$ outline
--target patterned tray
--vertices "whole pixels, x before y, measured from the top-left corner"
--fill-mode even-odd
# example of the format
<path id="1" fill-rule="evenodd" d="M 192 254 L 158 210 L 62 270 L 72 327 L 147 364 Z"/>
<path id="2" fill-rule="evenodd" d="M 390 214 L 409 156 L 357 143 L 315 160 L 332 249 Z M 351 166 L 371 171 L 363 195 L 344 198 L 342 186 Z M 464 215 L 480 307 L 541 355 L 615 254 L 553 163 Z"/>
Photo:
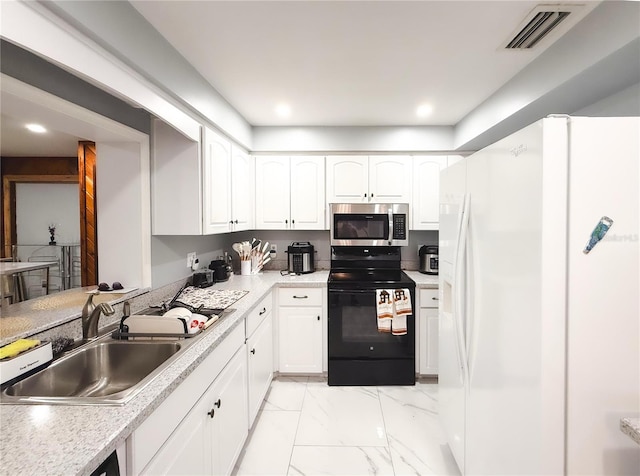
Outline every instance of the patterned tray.
<path id="1" fill-rule="evenodd" d="M 219 290 L 187 286 L 172 300 L 172 307 L 183 305 L 188 308 L 199 309 L 225 309 L 232 305 L 247 294 L 249 291 L 241 290 Z"/>

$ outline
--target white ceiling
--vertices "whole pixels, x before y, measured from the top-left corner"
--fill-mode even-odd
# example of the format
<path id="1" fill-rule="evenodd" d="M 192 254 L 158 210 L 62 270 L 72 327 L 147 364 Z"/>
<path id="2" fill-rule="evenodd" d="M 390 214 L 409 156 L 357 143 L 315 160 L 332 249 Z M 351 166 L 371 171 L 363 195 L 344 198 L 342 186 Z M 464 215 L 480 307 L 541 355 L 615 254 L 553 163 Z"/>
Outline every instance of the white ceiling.
<path id="1" fill-rule="evenodd" d="M 454 125 L 496 91 L 595 6 L 599 2 L 587 1 L 582 11 L 569 16 L 557 30 L 532 50 L 507 51 L 503 47 L 533 8 L 541 2 L 519 1 L 157 1 L 131 1 L 132 5 L 172 44 L 251 125 L 370 126 Z M 279 102 L 287 102 L 293 111 L 288 119 L 282 119 L 273 112 Z M 433 114 L 425 119 L 416 117 L 416 108 L 424 102 L 433 105 Z"/>
<path id="2" fill-rule="evenodd" d="M 585 6 L 531 51 L 507 51 L 502 47 L 513 35 L 527 15 L 540 2 L 530 1 L 318 1 L 131 1 L 132 5 L 170 42 L 251 125 L 378 126 L 455 125 L 507 82 L 596 6 L 600 2 L 564 0 L 563 4 L 580 3 Z M 3 100 L 0 122 L 0 154 L 4 156 L 75 155 L 77 141 L 91 138 L 56 129 L 56 119 L 49 118 L 49 134 L 35 135 L 24 130 L 24 123 L 38 120 L 33 111 L 19 106 L 11 107 Z M 293 110 L 289 118 L 278 117 L 273 110 L 279 102 L 287 102 Z M 428 118 L 418 118 L 414 112 L 421 103 L 430 103 L 434 110 Z"/>
<path id="3" fill-rule="evenodd" d="M 40 114 L 29 114 L 20 108 L 10 111 L 6 101 L 2 98 L 2 114 L 0 114 L 0 155 L 7 157 L 72 157 L 77 155 L 77 145 L 79 140 L 89 140 L 54 129 L 56 121 L 44 121 Z M 30 123 L 37 123 L 46 127 L 48 132 L 39 134 L 28 131 L 25 126 Z"/>

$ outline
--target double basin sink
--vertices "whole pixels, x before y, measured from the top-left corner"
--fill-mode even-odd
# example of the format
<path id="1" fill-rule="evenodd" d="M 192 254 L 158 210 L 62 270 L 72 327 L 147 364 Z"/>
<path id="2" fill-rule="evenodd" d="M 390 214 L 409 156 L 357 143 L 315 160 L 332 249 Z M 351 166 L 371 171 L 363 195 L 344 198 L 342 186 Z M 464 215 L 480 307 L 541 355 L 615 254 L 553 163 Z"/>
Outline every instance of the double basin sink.
<path id="1" fill-rule="evenodd" d="M 122 405 L 132 398 L 176 359 L 201 336 L 170 340 L 118 340 L 107 334 L 78 347 L 59 358 L 46 368 L 4 389 L 0 394 L 0 403 L 9 404 L 34 404 L 32 403 L 90 405 L 95 404 Z"/>

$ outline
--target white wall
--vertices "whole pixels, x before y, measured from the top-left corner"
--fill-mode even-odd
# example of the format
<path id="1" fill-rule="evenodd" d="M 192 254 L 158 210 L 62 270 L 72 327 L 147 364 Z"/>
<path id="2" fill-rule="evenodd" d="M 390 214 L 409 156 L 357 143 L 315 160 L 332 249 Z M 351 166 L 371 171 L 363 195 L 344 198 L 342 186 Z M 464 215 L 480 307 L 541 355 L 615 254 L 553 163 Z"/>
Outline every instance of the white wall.
<path id="1" fill-rule="evenodd" d="M 48 245 L 50 238 L 48 228 L 51 223 L 56 225 L 55 237 L 57 244 L 78 244 L 80 239 L 79 191 L 78 184 L 40 183 L 16 183 L 16 221 L 17 243 L 21 245 L 34 244 Z"/>
<path id="2" fill-rule="evenodd" d="M 574 115 L 579 116 L 604 117 L 621 116 L 640 116 L 640 82 L 630 87 L 575 112 Z"/>
<path id="3" fill-rule="evenodd" d="M 230 240 L 231 233 L 221 235 L 199 236 L 151 236 L 152 283 L 154 288 L 166 285 L 190 276 L 193 271 L 186 266 L 186 254 L 192 252 L 196 252 L 201 268 L 207 267 L 212 260 L 217 259 L 219 255 L 223 255 L 224 251 L 231 251 Z"/>
<path id="4" fill-rule="evenodd" d="M 97 177 L 96 196 L 98 247 L 98 282 L 120 282 L 126 287 L 147 287 L 151 285 L 150 219 L 149 154 L 148 136 L 138 142 L 96 142 L 96 173 Z"/>
<path id="5" fill-rule="evenodd" d="M 25 262 L 30 260 L 55 261 L 60 259 L 61 248 L 48 246 L 50 235 L 48 229 L 51 224 L 55 225 L 55 240 L 58 245 L 66 245 L 79 244 L 80 235 L 79 188 L 78 183 L 16 183 L 16 210 L 17 260 Z M 21 275 L 27 299 L 43 295 L 46 290 L 41 286 L 44 279 L 44 273 L 39 270 Z M 60 291 L 63 287 L 61 271 L 58 267 L 51 267 L 49 277 L 49 292 Z M 79 286 L 79 269 L 74 267 L 71 286 Z M 74 248 L 77 253 L 79 248 Z"/>
<path id="6" fill-rule="evenodd" d="M 448 151 L 453 150 L 453 127 L 447 126 L 433 126 L 429 127 L 253 127 L 253 152 L 302 152 L 319 151 L 333 152 L 356 151 L 396 152 L 431 151 Z"/>

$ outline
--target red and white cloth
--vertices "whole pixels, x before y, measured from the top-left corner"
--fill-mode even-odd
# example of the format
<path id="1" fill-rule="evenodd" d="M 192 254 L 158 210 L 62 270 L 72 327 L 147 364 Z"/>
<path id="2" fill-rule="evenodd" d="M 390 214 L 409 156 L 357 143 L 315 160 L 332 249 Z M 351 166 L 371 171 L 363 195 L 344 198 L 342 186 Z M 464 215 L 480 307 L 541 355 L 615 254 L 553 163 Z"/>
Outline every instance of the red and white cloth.
<path id="1" fill-rule="evenodd" d="M 390 333 L 394 335 L 407 335 L 407 316 L 412 314 L 411 298 L 409 289 L 404 288 L 398 289 L 380 289 L 376 290 L 376 303 L 378 331 Z"/>

